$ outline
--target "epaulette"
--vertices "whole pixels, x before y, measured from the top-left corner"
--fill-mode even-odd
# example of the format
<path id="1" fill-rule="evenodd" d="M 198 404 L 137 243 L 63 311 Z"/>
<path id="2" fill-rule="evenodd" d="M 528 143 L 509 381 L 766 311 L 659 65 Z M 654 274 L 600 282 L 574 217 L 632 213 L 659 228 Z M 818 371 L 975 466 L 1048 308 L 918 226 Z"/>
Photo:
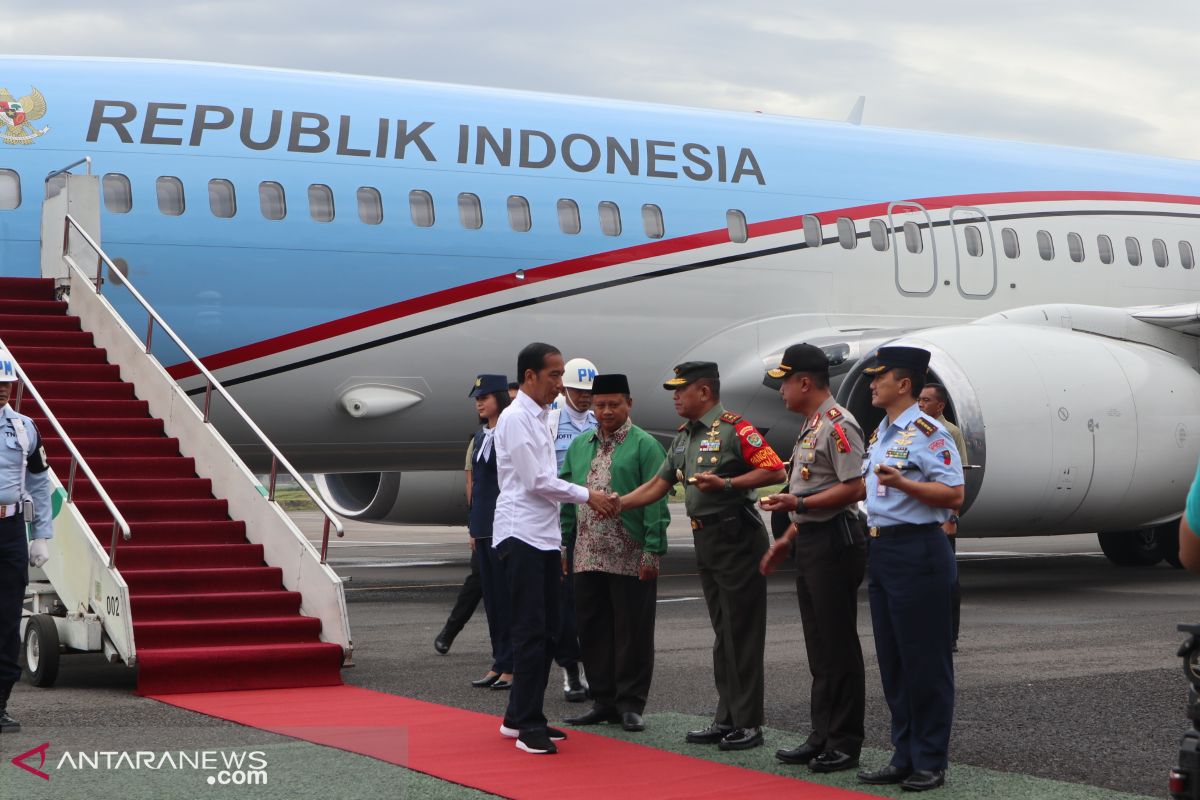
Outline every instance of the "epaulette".
<path id="1" fill-rule="evenodd" d="M 918 429 L 928 437 L 930 437 L 938 431 L 938 427 L 927 419 L 919 416 L 915 419 L 914 424 Z"/>
<path id="2" fill-rule="evenodd" d="M 725 411 L 720 417 L 721 420 L 730 424 L 734 424 L 742 420 L 742 416 L 733 412 Z"/>
<path id="3" fill-rule="evenodd" d="M 827 417 L 831 420 L 836 422 L 837 420 L 841 419 L 844 415 L 840 412 L 838 408 L 835 407 L 830 409 L 827 413 Z"/>

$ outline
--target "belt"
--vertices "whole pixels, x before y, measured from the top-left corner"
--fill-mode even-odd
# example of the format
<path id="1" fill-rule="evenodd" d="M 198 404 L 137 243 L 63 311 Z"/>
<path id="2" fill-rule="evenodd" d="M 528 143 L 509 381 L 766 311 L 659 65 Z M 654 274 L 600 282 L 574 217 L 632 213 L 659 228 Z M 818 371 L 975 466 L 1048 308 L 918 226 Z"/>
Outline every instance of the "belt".
<path id="1" fill-rule="evenodd" d="M 932 530 L 940 528 L 940 523 L 934 522 L 919 524 L 905 524 L 886 526 L 871 527 L 868 532 L 872 538 L 877 538 L 928 532 Z"/>
<path id="2" fill-rule="evenodd" d="M 21 504 L 10 504 L 8 505 L 0 505 L 0 519 L 10 518 L 18 515 L 21 510 Z"/>
<path id="3" fill-rule="evenodd" d="M 699 530 L 719 523 L 721 514 L 709 514 L 711 515 L 699 516 L 690 518 L 691 526 L 692 530 Z"/>

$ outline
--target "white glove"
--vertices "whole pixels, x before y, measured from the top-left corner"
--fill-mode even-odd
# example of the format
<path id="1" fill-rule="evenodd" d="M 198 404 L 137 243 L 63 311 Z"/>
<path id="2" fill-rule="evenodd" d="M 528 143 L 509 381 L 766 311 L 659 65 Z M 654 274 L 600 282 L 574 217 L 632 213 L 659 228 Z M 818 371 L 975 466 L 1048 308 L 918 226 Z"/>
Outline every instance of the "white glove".
<path id="1" fill-rule="evenodd" d="M 44 538 L 34 538 L 29 545 L 29 565 L 35 568 L 39 568 L 50 559 L 50 555 L 48 545 L 48 540 Z"/>

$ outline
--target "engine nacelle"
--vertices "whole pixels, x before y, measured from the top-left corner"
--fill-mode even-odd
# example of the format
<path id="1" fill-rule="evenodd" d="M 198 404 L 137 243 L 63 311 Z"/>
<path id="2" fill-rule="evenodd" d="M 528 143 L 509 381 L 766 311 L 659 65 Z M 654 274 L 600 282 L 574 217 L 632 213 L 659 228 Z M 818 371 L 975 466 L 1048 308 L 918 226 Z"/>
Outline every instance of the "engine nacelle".
<path id="1" fill-rule="evenodd" d="M 947 387 L 953 413 L 967 441 L 966 463 L 980 468 L 966 470 L 966 499 L 960 531 L 964 534 L 990 536 L 1125 530 L 1159 523 L 1181 514 L 1200 451 L 1200 375 L 1183 359 L 1150 346 L 1068 330 L 1019 324 L 972 324 L 932 329 L 893 341 L 931 350 L 931 377 Z M 861 371 L 874 363 L 869 358 L 856 365 L 838 391 L 842 400 L 869 433 L 883 416 L 870 405 L 870 377 Z"/>
<path id="2" fill-rule="evenodd" d="M 465 479 L 463 471 L 410 471 L 318 474 L 314 476 L 321 496 L 340 516 L 359 521 L 388 524 L 466 525 L 468 509 L 465 499 Z"/>

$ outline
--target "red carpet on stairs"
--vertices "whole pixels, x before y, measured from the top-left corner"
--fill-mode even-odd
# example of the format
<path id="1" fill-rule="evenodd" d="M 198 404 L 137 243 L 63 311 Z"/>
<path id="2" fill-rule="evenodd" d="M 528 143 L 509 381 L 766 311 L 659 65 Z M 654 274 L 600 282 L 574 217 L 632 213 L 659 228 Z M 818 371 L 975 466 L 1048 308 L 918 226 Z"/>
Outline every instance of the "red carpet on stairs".
<path id="1" fill-rule="evenodd" d="M 572 729 L 556 755 L 533 756 L 516 750 L 513 740 L 500 736 L 498 717 L 347 686 L 265 691 L 153 696 L 161 702 L 272 732 L 380 759 L 448 781 L 506 797 L 554 800 L 586 798 L 802 798 L 806 800 L 874 800 L 878 797 L 686 756 Z"/>
<path id="2" fill-rule="evenodd" d="M 147 403 L 136 398 L 133 384 L 121 381 L 120 366 L 109 364 L 107 354 L 55 298 L 51 280 L 0 278 L 0 340 L 12 353 L 92 467 L 132 528 L 132 539 L 118 546 L 116 565 L 130 588 L 135 642 L 139 666 L 138 691 L 143 694 L 339 685 L 343 655 L 340 645 L 319 641 L 320 621 L 299 615 L 300 594 L 283 590 L 280 570 L 263 564 L 263 547 L 247 542 L 245 523 L 229 519 L 226 501 L 213 497 L 211 482 L 196 475 L 194 460 L 180 456 L 178 440 L 165 436 L 162 421 L 150 417 Z M 87 479 L 76 478 L 75 502 L 106 550 L 110 544 L 112 519 Z M 19 409 L 37 422 L 53 467 L 61 478 L 67 475 L 69 455 L 32 399 Z"/>

